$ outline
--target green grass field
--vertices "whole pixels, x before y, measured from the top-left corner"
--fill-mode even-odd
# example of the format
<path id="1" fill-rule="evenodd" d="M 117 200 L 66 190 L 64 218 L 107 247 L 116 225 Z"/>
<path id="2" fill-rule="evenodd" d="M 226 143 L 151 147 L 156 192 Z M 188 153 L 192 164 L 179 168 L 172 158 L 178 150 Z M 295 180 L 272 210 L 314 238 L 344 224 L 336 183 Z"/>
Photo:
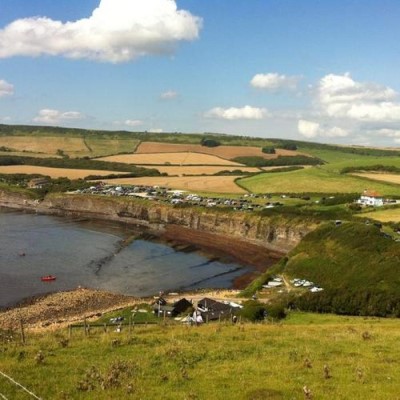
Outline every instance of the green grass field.
<path id="1" fill-rule="evenodd" d="M 255 193 L 305 193 L 309 192 L 314 193 L 318 192 L 323 193 L 349 193 L 362 192 L 367 188 L 375 190 L 385 195 L 400 195 L 400 186 L 382 183 L 334 172 L 324 166 L 322 167 L 313 167 L 295 171 L 270 174 L 260 174 L 238 180 L 237 183 L 248 191 Z"/>
<path id="2" fill-rule="evenodd" d="M 4 336 L 1 346 L 0 370 L 22 384 L 42 399 L 166 399 L 224 399 L 240 400 L 289 399 L 305 399 L 303 389 L 305 385 L 311 391 L 313 399 L 358 400 L 377 400 L 398 399 L 400 391 L 399 358 L 400 320 L 293 313 L 281 324 L 213 324 L 197 327 L 175 326 L 161 326 L 137 327 L 131 332 L 124 330 L 120 333 L 92 329 L 89 337 L 85 337 L 82 331 L 74 330 L 68 343 L 68 330 L 44 334 L 27 334 L 27 345 L 19 344 L 18 339 L 7 341 Z M 31 397 L 0 375 L 0 393 L 8 399 L 23 400 Z"/>

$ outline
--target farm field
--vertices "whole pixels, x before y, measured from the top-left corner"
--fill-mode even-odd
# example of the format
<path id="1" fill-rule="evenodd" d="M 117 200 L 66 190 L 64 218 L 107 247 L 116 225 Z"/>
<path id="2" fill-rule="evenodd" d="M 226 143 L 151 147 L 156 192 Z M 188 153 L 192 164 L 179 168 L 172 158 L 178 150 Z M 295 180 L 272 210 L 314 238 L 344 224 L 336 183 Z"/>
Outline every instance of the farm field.
<path id="1" fill-rule="evenodd" d="M 374 211 L 357 215 L 358 216 L 364 218 L 370 218 L 384 223 L 391 222 L 400 222 L 400 208 L 396 207 L 397 208 L 392 208 L 383 210 L 377 209 Z M 400 239 L 400 234 L 399 237 Z"/>
<path id="2" fill-rule="evenodd" d="M 111 184 L 130 185 L 161 186 L 173 189 L 204 192 L 229 193 L 238 193 L 236 194 L 246 193 L 246 191 L 235 184 L 235 180 L 238 176 L 209 176 L 205 177 L 151 177 L 129 178 L 121 178 L 109 180 L 106 179 L 101 181 Z"/>
<path id="3" fill-rule="evenodd" d="M 71 157 L 86 157 L 84 156 L 96 157 L 125 152 L 134 152 L 140 140 L 135 139 L 116 139 L 100 138 L 96 136 L 79 137 L 41 136 L 0 136 L 0 145 L 15 150 L 14 152 L 2 152 L 1 155 L 15 155 L 39 157 L 54 157 L 58 150 L 62 150 L 63 153 Z"/>
<path id="4" fill-rule="evenodd" d="M 99 158 L 98 160 L 104 161 L 125 163 L 139 165 L 163 165 L 168 164 L 175 165 L 220 165 L 241 166 L 242 164 L 220 158 L 212 155 L 189 152 L 180 152 L 176 153 L 154 153 L 138 154 L 118 155 Z"/>
<path id="5" fill-rule="evenodd" d="M 327 170 L 334 172 L 338 172 L 346 167 L 359 167 L 375 165 L 383 165 L 400 167 L 400 157 L 390 156 L 380 157 L 347 153 L 329 150 L 317 150 L 304 148 L 306 149 L 300 149 L 310 155 L 320 158 L 327 163 L 321 167 Z"/>
<path id="6" fill-rule="evenodd" d="M 97 170 L 71 169 L 45 167 L 24 165 L 14 165 L 10 166 L 0 166 L 0 174 L 39 174 L 53 178 L 66 177 L 70 179 L 82 179 L 90 175 L 97 175 L 104 176 L 112 174 L 124 174 L 124 172 Z"/>
<path id="7" fill-rule="evenodd" d="M 14 151 L 10 151 L 4 152 L 0 151 L 0 156 L 8 157 L 13 156 L 21 157 L 25 157 L 44 158 L 50 158 L 48 157 L 55 158 L 62 158 L 62 157 L 57 155 L 51 154 L 51 155 L 43 153 L 26 152 Z"/>
<path id="8" fill-rule="evenodd" d="M 353 173 L 351 175 L 369 179 L 374 180 L 386 182 L 396 184 L 400 184 L 400 176 L 399 174 L 381 173 Z"/>
<path id="9" fill-rule="evenodd" d="M 281 192 L 300 193 L 309 192 L 332 193 L 349 193 L 362 192 L 366 189 L 373 189 L 385 195 L 400 195 L 400 187 L 396 187 L 392 185 L 381 182 L 375 182 L 362 178 L 334 173 L 323 168 L 314 167 L 306 169 L 294 171 L 269 174 L 259 174 L 255 176 L 239 179 L 238 184 L 250 192 L 259 193 L 277 193 Z"/>
<path id="10" fill-rule="evenodd" d="M 169 175 L 176 175 L 180 176 L 187 175 L 201 175 L 203 174 L 208 175 L 212 175 L 221 171 L 231 171 L 238 170 L 255 173 L 260 172 L 260 169 L 251 167 L 233 166 L 206 166 L 208 165 L 200 166 L 186 166 L 155 166 L 154 168 L 158 170 L 161 173 L 166 173 Z M 146 165 L 136 165 L 139 167 L 149 167 Z"/>
<path id="11" fill-rule="evenodd" d="M 83 153 L 88 151 L 86 147 L 83 139 L 75 137 L 51 137 L 45 136 L 41 137 L 21 136 L 0 136 L 0 146 L 2 146 L 19 151 L 50 154 L 51 155 L 55 155 L 59 149 L 64 151 L 66 153 Z"/>
<path id="12" fill-rule="evenodd" d="M 136 154 L 159 153 L 192 152 L 208 154 L 227 159 L 232 159 L 237 157 L 256 156 L 263 157 L 267 159 L 271 159 L 276 158 L 280 155 L 285 156 L 298 155 L 298 152 L 281 149 L 276 149 L 276 154 L 267 154 L 262 152 L 261 147 L 247 146 L 225 146 L 223 145 L 215 147 L 209 147 L 198 144 L 178 144 L 170 143 L 148 142 L 143 142 L 137 147 Z"/>
<path id="13" fill-rule="evenodd" d="M 94 157 L 106 156 L 106 155 L 122 153 L 130 152 L 134 152 L 139 143 L 139 140 L 133 139 L 102 139 L 95 137 L 88 136 L 84 138 L 86 146 L 86 150 L 90 150 L 87 155 Z"/>

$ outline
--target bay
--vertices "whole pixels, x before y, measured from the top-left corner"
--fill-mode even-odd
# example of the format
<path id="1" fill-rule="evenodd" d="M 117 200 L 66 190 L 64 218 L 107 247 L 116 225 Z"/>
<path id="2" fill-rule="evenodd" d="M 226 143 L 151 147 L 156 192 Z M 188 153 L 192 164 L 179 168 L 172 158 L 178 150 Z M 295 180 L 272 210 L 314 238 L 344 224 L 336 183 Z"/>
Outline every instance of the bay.
<path id="1" fill-rule="evenodd" d="M 232 262 L 223 262 L 210 258 L 198 252 L 187 252 L 179 251 L 163 243 L 140 239 L 130 242 L 126 239 L 141 234 L 140 228 L 114 223 L 66 218 L 17 212 L 0 209 L 0 307 L 11 306 L 26 298 L 51 292 L 71 290 L 81 286 L 135 296 L 148 296 L 156 294 L 160 291 L 169 291 L 205 288 L 230 288 L 235 278 L 249 272 L 250 267 L 245 267 Z M 55 275 L 58 279 L 49 283 L 42 282 L 40 278 L 46 275 Z"/>

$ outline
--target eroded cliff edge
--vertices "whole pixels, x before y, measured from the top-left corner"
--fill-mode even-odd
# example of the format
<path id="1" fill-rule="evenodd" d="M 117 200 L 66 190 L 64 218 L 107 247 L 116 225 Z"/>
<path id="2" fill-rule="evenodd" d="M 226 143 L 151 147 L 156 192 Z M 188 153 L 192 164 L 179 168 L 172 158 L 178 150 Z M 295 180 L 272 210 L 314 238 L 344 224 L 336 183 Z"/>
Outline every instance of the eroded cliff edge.
<path id="1" fill-rule="evenodd" d="M 257 248 L 263 248 L 276 257 L 285 254 L 297 245 L 306 234 L 316 227 L 306 222 L 275 217 L 267 217 L 249 213 L 190 207 L 179 208 L 163 203 L 134 199 L 71 194 L 52 194 L 47 196 L 42 200 L 37 200 L 23 193 L 0 190 L 0 206 L 16 209 L 22 209 L 45 214 L 75 216 L 117 221 L 142 226 L 159 233 L 172 240 L 179 240 L 198 244 L 211 248 L 225 250 L 229 249 L 229 253 L 240 259 L 242 246 L 248 246 L 246 253 L 254 246 L 254 252 L 257 253 Z"/>

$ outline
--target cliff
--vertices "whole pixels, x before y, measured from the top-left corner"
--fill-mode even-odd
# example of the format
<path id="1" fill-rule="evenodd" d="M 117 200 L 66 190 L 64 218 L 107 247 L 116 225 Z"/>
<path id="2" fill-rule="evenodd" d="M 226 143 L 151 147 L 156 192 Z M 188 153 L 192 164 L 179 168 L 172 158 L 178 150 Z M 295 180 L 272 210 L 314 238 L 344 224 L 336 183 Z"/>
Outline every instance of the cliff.
<path id="1" fill-rule="evenodd" d="M 264 248 L 276 256 L 286 253 L 296 246 L 307 233 L 315 228 L 304 222 L 294 221 L 276 218 L 270 218 L 248 213 L 198 208 L 194 207 L 176 208 L 168 204 L 134 199 L 96 196 L 92 195 L 58 194 L 49 195 L 41 201 L 30 198 L 25 193 L 17 193 L 0 190 L 0 206 L 17 209 L 22 209 L 47 214 L 80 216 L 117 221 L 143 226 L 151 230 L 165 235 L 168 239 L 179 240 L 199 244 L 211 248 L 229 249 L 230 253 L 240 259 L 240 249 L 241 245 L 255 246 L 254 251 L 258 248 Z"/>

